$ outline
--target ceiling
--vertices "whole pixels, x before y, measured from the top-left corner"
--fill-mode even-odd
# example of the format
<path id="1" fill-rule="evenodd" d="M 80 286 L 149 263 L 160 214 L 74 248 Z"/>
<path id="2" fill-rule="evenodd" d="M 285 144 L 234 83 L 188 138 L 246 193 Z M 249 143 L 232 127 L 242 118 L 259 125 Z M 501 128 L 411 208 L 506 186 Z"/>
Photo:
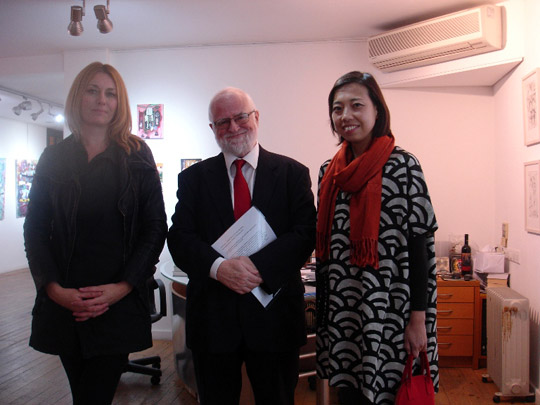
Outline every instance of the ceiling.
<path id="1" fill-rule="evenodd" d="M 419 21 L 487 3 L 500 3 L 500 0 L 110 0 L 110 18 L 114 25 L 112 33 L 102 34 L 97 30 L 93 7 L 99 4 L 106 4 L 106 0 L 86 0 L 86 13 L 83 19 L 84 33 L 76 38 L 67 33 L 71 5 L 83 5 L 82 0 L 0 0 L 0 86 L 60 104 L 64 103 L 65 98 L 61 58 L 62 52 L 89 49 L 105 49 L 117 50 L 253 43 L 268 43 L 362 39 L 381 32 Z M 16 118 L 10 109 L 23 98 L 10 96 L 0 90 L 0 116 Z M 60 62 L 52 65 L 46 55 L 57 55 Z M 47 63 L 41 64 L 39 58 L 33 58 L 26 65 L 27 57 L 42 56 Z M 28 116 L 40 107 L 36 104 L 35 109 L 18 117 Z"/>

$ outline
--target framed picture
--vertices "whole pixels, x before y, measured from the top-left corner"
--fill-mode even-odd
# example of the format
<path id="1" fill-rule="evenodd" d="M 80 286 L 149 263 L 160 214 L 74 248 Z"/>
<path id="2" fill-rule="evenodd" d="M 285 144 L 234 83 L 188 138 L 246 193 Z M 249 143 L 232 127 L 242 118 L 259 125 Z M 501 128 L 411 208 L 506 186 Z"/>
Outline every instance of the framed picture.
<path id="1" fill-rule="evenodd" d="M 163 104 L 137 104 L 138 124 L 138 129 L 137 134 L 140 138 L 147 139 L 163 139 L 164 106 Z"/>
<path id="2" fill-rule="evenodd" d="M 200 157 L 195 159 L 181 159 L 181 171 L 185 170 L 186 169 L 193 164 L 194 164 L 201 161 Z"/>
<path id="3" fill-rule="evenodd" d="M 525 226 L 527 231 L 530 232 L 540 234 L 540 161 L 532 161 L 524 164 L 524 170 L 525 176 L 524 180 L 525 200 Z"/>
<path id="4" fill-rule="evenodd" d="M 449 255 L 449 264 L 450 270 L 449 268 L 450 273 L 459 274 L 461 274 L 461 255 L 457 253 L 453 253 Z"/>
<path id="5" fill-rule="evenodd" d="M 6 162 L 6 158 L 0 158 L 0 220 L 4 219 L 5 197 L 5 180 Z"/>
<path id="6" fill-rule="evenodd" d="M 163 163 L 156 163 L 156 165 L 158 172 L 161 183 L 163 183 Z"/>
<path id="7" fill-rule="evenodd" d="M 436 257 L 436 267 L 437 273 L 449 273 L 450 269 L 449 262 L 449 257 Z"/>
<path id="8" fill-rule="evenodd" d="M 16 160 L 16 199 L 16 217 L 19 218 L 25 217 L 27 211 L 29 199 L 29 194 L 35 172 L 35 168 L 37 164 L 37 160 Z"/>
<path id="9" fill-rule="evenodd" d="M 523 112 L 524 125 L 525 143 L 527 146 L 540 143 L 540 120 L 539 97 L 539 89 L 540 69 L 536 69 L 522 79 Z"/>

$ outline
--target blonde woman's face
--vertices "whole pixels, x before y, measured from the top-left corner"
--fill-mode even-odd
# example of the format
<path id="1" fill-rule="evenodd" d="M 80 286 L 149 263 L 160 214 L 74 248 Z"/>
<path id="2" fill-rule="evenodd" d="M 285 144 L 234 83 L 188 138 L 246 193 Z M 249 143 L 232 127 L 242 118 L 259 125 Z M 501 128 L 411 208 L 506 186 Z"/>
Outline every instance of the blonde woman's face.
<path id="1" fill-rule="evenodd" d="M 99 71 L 90 81 L 83 93 L 81 105 L 81 116 L 83 126 L 92 127 L 108 127 L 116 113 L 118 104 L 117 91 L 114 81 L 108 74 Z"/>

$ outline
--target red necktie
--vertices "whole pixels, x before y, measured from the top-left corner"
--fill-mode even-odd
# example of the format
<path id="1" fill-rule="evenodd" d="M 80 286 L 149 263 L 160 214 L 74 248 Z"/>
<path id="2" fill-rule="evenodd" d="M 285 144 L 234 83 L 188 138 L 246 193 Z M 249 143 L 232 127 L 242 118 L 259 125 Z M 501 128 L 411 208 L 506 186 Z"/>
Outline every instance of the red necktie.
<path id="1" fill-rule="evenodd" d="M 234 213 L 235 219 L 239 218 L 250 208 L 251 204 L 251 200 L 249 188 L 247 183 L 243 175 L 242 170 L 243 165 L 246 163 L 243 159 L 237 159 L 234 163 L 236 166 L 236 174 L 234 180 Z"/>

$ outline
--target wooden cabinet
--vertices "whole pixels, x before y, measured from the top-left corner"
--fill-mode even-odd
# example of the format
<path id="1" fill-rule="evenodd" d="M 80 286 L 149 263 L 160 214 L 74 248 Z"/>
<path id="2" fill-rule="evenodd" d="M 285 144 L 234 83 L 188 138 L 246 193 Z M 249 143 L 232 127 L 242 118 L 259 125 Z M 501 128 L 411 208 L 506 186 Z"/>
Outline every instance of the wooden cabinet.
<path id="1" fill-rule="evenodd" d="M 463 367 L 470 366 L 475 369 L 479 367 L 480 350 L 481 346 L 482 309 L 479 282 L 475 280 L 469 281 L 450 281 L 438 280 L 437 317 L 437 328 L 439 352 L 439 363 L 441 367 Z"/>

